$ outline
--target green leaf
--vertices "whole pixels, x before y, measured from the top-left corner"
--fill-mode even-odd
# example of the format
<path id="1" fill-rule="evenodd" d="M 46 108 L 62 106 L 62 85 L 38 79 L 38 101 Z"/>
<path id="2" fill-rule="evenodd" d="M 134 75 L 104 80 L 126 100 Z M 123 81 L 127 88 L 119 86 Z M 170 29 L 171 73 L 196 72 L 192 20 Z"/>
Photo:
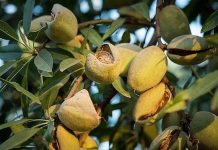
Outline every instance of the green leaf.
<path id="1" fill-rule="evenodd" d="M 143 16 L 146 20 L 150 21 L 149 13 L 149 9 L 146 3 L 147 2 L 139 2 L 141 3 L 137 3 L 131 6 L 134 10 Z"/>
<path id="2" fill-rule="evenodd" d="M 18 26 L 18 31 L 19 35 L 21 38 L 25 46 L 27 45 L 27 42 L 26 37 L 22 31 L 21 32 L 21 27 L 22 21 L 19 21 Z"/>
<path id="3" fill-rule="evenodd" d="M 40 100 L 42 103 L 43 108 L 47 108 L 46 109 L 53 104 L 56 99 L 56 98 L 58 94 L 59 89 L 68 81 L 71 73 L 60 73 L 60 72 L 56 74 L 51 78 L 50 78 L 47 80 L 45 82 L 43 86 L 39 91 L 38 93 Z"/>
<path id="4" fill-rule="evenodd" d="M 23 124 L 29 121 L 31 119 L 23 119 L 15 121 L 11 121 L 7 123 L 5 123 L 0 125 L 0 130 L 1 130 L 8 127 L 13 126 L 20 124 Z"/>
<path id="5" fill-rule="evenodd" d="M 21 59 L 17 61 L 15 68 L 6 79 L 7 81 L 11 81 L 25 66 L 31 61 L 33 57 L 31 56 L 27 57 Z M 3 91 L 6 86 L 7 85 L 3 85 L 0 90 L 1 91 Z"/>
<path id="6" fill-rule="evenodd" d="M 213 34 L 215 35 L 210 35 L 205 37 L 207 42 L 210 44 L 214 45 L 214 46 L 218 47 L 218 34 Z"/>
<path id="7" fill-rule="evenodd" d="M 218 10 L 217 10 L 212 14 L 210 16 L 206 21 L 202 27 L 201 32 L 206 32 L 211 30 L 215 28 L 218 24 Z"/>
<path id="8" fill-rule="evenodd" d="M 56 48 L 47 48 L 47 49 L 51 54 L 54 60 L 62 61 L 62 60 L 72 57 L 72 54 L 69 52 L 62 49 Z"/>
<path id="9" fill-rule="evenodd" d="M 17 64 L 18 61 L 9 61 L 7 62 L 3 65 L 0 67 L 0 76 L 1 76 L 7 72 L 9 70 L 16 64 Z"/>
<path id="10" fill-rule="evenodd" d="M 43 136 L 46 140 L 46 141 L 51 142 L 52 142 L 53 138 L 53 134 L 52 133 L 54 130 L 54 122 L 51 120 L 49 120 L 48 126 L 46 131 L 45 132 Z"/>
<path id="11" fill-rule="evenodd" d="M 22 94 L 21 97 L 21 107 L 23 112 L 23 116 L 26 118 L 28 118 L 28 113 L 30 101 L 27 96 L 26 96 Z M 24 89 L 28 90 L 28 78 L 29 64 L 28 64 L 25 69 L 25 72 L 23 77 L 22 82 L 21 84 Z"/>
<path id="12" fill-rule="evenodd" d="M 115 89 L 122 95 L 126 97 L 131 98 L 130 94 L 126 89 L 126 88 L 125 84 L 121 77 L 118 77 L 112 84 Z"/>
<path id="13" fill-rule="evenodd" d="M 11 82 L 6 80 L 2 78 L 0 78 L 0 81 L 4 82 L 9 85 L 13 87 L 18 91 L 25 95 L 31 99 L 33 103 L 37 103 L 40 104 L 39 98 L 34 95 L 28 91 L 23 88 L 22 86 L 15 82 Z"/>
<path id="14" fill-rule="evenodd" d="M 126 30 L 123 34 L 122 38 L 120 43 L 129 43 L 130 41 L 130 35 L 129 31 Z"/>
<path id="15" fill-rule="evenodd" d="M 176 111 L 182 110 L 186 108 L 187 104 L 187 102 L 191 101 L 207 93 L 217 86 L 218 84 L 218 80 L 217 75 L 218 77 L 218 71 L 214 71 L 214 72 L 208 74 L 204 77 L 199 79 L 191 86 L 189 88 L 178 93 L 174 99 L 169 103 L 167 105 L 165 109 L 165 112 L 170 113 Z"/>
<path id="16" fill-rule="evenodd" d="M 41 76 L 46 77 L 53 77 L 53 72 L 49 72 L 38 70 L 38 72 L 39 72 Z"/>
<path id="17" fill-rule="evenodd" d="M 45 49 L 43 49 L 43 51 L 42 49 L 36 57 L 35 56 L 34 63 L 38 70 L 40 70 L 48 72 L 52 72 L 53 64 L 53 59 L 51 54 Z"/>
<path id="18" fill-rule="evenodd" d="M 61 72 L 62 72 L 71 67 L 80 62 L 81 60 L 76 59 L 72 58 L 68 58 L 68 59 L 63 60 L 60 64 L 59 68 Z"/>
<path id="19" fill-rule="evenodd" d="M 26 2 L 24 6 L 23 21 L 24 34 L 25 32 L 26 36 L 29 32 L 30 27 L 32 18 L 32 12 L 35 4 L 35 0 L 26 0 Z"/>
<path id="20" fill-rule="evenodd" d="M 14 148 L 19 145 L 23 143 L 29 139 L 38 132 L 41 128 L 26 128 L 22 130 L 23 131 L 18 132 L 15 134 L 10 138 L 1 144 L 0 147 L 1 150 L 8 150 Z"/>
<path id="21" fill-rule="evenodd" d="M 9 24 L 1 20 L 0 21 L 0 37 L 6 39 L 11 40 L 12 39 L 18 41 L 19 41 L 17 34 Z"/>
<path id="22" fill-rule="evenodd" d="M 0 48 L 0 59 L 4 60 L 5 61 L 13 60 L 17 60 L 21 55 L 22 50 L 21 49 L 17 44 L 9 44 L 9 45 L 1 47 Z"/>
<path id="23" fill-rule="evenodd" d="M 99 46 L 103 44 L 103 40 L 96 30 L 95 30 L 92 28 L 84 28 L 86 29 L 82 29 L 80 30 L 82 34 L 86 37 L 87 37 L 88 40 L 93 44 L 97 46 Z"/>
<path id="24" fill-rule="evenodd" d="M 213 97 L 211 101 L 210 107 L 212 111 L 217 112 L 218 108 L 218 89 L 217 87 Z"/>
<path id="25" fill-rule="evenodd" d="M 108 39 L 106 38 L 110 37 L 111 34 L 124 24 L 125 20 L 126 19 L 121 18 L 117 20 L 112 23 L 106 32 L 103 36 L 103 40 Z"/>

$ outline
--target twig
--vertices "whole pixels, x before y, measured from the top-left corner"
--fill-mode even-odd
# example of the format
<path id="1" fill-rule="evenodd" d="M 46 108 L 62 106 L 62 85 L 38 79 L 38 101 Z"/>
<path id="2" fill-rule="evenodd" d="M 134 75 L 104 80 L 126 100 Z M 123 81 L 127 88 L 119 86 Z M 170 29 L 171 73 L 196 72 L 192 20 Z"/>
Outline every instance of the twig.
<path id="1" fill-rule="evenodd" d="M 156 18 L 155 16 L 156 24 L 156 33 L 158 44 L 159 47 L 164 50 L 166 47 L 166 45 L 162 43 L 161 39 L 160 30 L 160 24 L 159 20 L 160 16 L 160 12 L 163 7 L 163 0 L 157 0 L 156 13 Z"/>
<path id="2" fill-rule="evenodd" d="M 71 89 L 68 95 L 65 99 L 65 100 L 73 96 L 75 93 L 79 85 L 82 81 L 83 79 L 82 75 L 80 76 L 75 80 L 74 84 Z"/>
<path id="3" fill-rule="evenodd" d="M 97 20 L 92 20 L 85 22 L 80 23 L 79 26 L 80 29 L 83 28 L 87 27 L 91 25 L 106 23 L 111 23 L 115 20 L 109 19 L 95 19 Z M 134 24 L 146 26 L 150 26 L 155 27 L 153 23 L 142 20 L 140 20 L 132 18 L 127 18 L 125 21 L 126 24 Z"/>
<path id="4" fill-rule="evenodd" d="M 109 92 L 104 98 L 103 102 L 98 106 L 97 111 L 99 114 L 101 113 L 110 102 L 110 100 L 116 95 L 116 91 L 113 87 L 112 91 Z"/>
<path id="5" fill-rule="evenodd" d="M 171 92 L 173 96 L 174 98 L 176 94 L 174 86 L 172 85 L 166 76 L 164 76 L 164 78 L 162 80 L 167 86 Z"/>
<path id="6" fill-rule="evenodd" d="M 99 24 L 106 23 L 111 23 L 114 21 L 110 19 L 95 19 L 97 20 L 92 20 L 80 23 L 79 26 L 80 29 L 83 28 L 87 27 L 91 25 Z"/>

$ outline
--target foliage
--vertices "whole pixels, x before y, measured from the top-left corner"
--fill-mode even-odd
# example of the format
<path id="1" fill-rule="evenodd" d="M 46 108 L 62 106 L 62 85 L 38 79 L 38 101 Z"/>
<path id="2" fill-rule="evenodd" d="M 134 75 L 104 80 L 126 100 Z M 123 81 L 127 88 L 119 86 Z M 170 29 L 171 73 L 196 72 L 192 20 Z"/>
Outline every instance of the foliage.
<path id="1" fill-rule="evenodd" d="M 101 10 L 95 10 L 92 1 L 86 1 L 90 9 L 88 13 L 84 13 L 80 8 L 80 1 L 37 1 L 33 0 L 19 1 L 14 0 L 9 3 L 15 5 L 18 11 L 14 14 L 7 14 L 1 10 L 0 33 L 1 42 L 10 41 L 5 45 L 1 44 L 0 51 L 0 59 L 4 62 L 0 69 L 0 144 L 0 149 L 29 148 L 48 149 L 56 139 L 56 128 L 61 122 L 57 114 L 61 104 L 82 89 L 88 90 L 90 96 L 100 120 L 98 127 L 83 133 L 67 130 L 79 140 L 81 148 L 88 135 L 95 137 L 98 144 L 105 141 L 109 141 L 111 149 L 133 149 L 139 144 L 141 149 L 149 148 L 152 141 L 159 142 L 162 149 L 172 146 L 179 136 L 166 131 L 163 133 L 172 134 L 163 140 L 158 131 L 163 131 L 160 125 L 164 117 L 177 112 L 181 118 L 179 130 L 187 135 L 185 144 L 188 149 L 196 149 L 195 141 L 189 131 L 190 122 L 195 113 L 202 110 L 218 114 L 218 87 L 217 55 L 218 41 L 218 11 L 213 9 L 216 4 L 215 0 L 200 3 L 196 0 L 191 0 L 183 10 L 176 6 L 177 14 L 170 13 L 170 20 L 166 21 L 166 14 L 161 13 L 161 9 L 176 4 L 170 0 L 162 1 L 140 0 L 134 1 L 130 0 L 125 2 L 113 0 L 102 0 L 103 4 Z M 136 38 L 134 44 L 141 49 L 154 45 L 159 46 L 162 50 L 172 54 L 177 64 L 185 64 L 177 58 L 188 61 L 187 65 L 180 65 L 175 72 L 170 68 L 172 63 L 168 61 L 169 68 L 162 80 L 167 89 L 163 92 L 159 92 L 153 95 L 164 94 L 155 109 L 141 117 L 139 122 L 135 122 L 133 115 L 134 107 L 143 94 L 129 86 L 128 75 L 120 75 L 112 82 L 108 84 L 98 83 L 86 76 L 87 58 L 92 54 L 100 57 L 108 42 L 114 45 L 122 43 L 133 43 L 132 36 Z M 32 32 L 32 20 L 44 15 L 49 15 L 52 7 L 56 2 L 66 7 L 74 13 L 79 23 L 77 36 L 70 41 L 59 43 L 50 40 L 46 33 L 51 26 L 43 21 L 39 23 L 40 29 Z M 176 44 L 174 48 L 168 49 L 165 40 L 170 43 L 173 39 L 185 34 L 183 30 L 177 30 L 178 26 L 173 26 L 173 22 L 184 22 L 183 26 L 189 31 L 190 27 L 189 23 L 199 15 L 201 16 L 202 32 L 202 40 L 198 41 L 180 40 L 183 49 Z M 129 66 L 134 57 L 143 50 L 138 51 L 131 47 L 122 47 L 135 52 L 128 52 L 125 58 L 130 59 Z M 112 9 L 118 10 L 119 17 L 115 19 L 103 18 L 106 13 L 108 17 Z M 137 29 L 144 29 L 145 33 L 143 41 L 138 39 L 136 33 Z M 155 16 L 151 18 L 149 14 L 152 3 L 157 4 Z M 110 122 L 110 118 L 117 109 L 121 112 L 117 120 Z M 146 101 L 145 105 L 152 106 L 152 102 L 157 96 Z M 155 30 L 151 38 L 147 35 L 151 28 Z M 42 12 L 35 13 L 37 7 L 42 8 Z M 125 30 L 120 39 L 116 36 Z M 140 112 L 145 112 L 142 103 Z M 151 76 L 155 78 L 153 73 L 161 70 L 150 72 Z M 202 56 L 198 59 L 196 64 L 195 56 Z M 0 2 L 6 6 L 9 2 Z M 153 85 L 143 93 L 148 91 L 154 87 Z M 188 45 L 191 46 L 188 50 L 184 48 Z M 65 23 L 63 28 L 69 29 Z M 111 52 L 110 55 L 120 57 Z M 135 72 L 144 66 L 139 66 Z M 175 34 L 171 27 L 177 31 Z M 160 61 L 166 60 L 167 56 Z M 175 5 L 169 8 L 174 9 Z M 172 144 L 167 145 L 166 141 Z M 190 10 L 195 10 L 191 14 Z M 147 63 L 145 59 L 142 63 Z"/>

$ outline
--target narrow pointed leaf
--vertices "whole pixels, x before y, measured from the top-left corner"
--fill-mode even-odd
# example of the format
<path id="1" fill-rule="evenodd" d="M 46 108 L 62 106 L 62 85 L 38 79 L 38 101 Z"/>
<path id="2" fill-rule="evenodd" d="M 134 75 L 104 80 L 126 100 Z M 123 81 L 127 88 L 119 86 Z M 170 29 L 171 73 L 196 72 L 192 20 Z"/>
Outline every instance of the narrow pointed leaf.
<path id="1" fill-rule="evenodd" d="M 20 120 L 15 121 L 11 121 L 7 123 L 5 123 L 0 125 L 0 130 L 1 130 L 8 127 L 16 125 L 23 124 L 29 121 L 31 119 L 22 119 Z"/>
<path id="2" fill-rule="evenodd" d="M 13 87 L 18 91 L 25 95 L 31 99 L 33 103 L 39 103 L 40 104 L 39 98 L 34 95 L 28 91 L 23 88 L 22 86 L 15 82 L 11 82 L 6 80 L 2 78 L 0 78 L 0 81 L 4 82 L 9 85 Z"/>
<path id="3" fill-rule="evenodd" d="M 9 61 L 7 62 L 3 65 L 0 67 L 0 76 L 2 76 L 4 74 L 14 66 L 18 61 Z"/>
<path id="4" fill-rule="evenodd" d="M 206 21 L 201 30 L 201 32 L 206 32 L 211 30 L 215 28 L 218 24 L 218 10 L 217 10 L 212 14 L 210 16 Z"/>
<path id="5" fill-rule="evenodd" d="M 19 41 L 18 36 L 17 34 L 11 26 L 7 23 L 1 20 L 0 21 L 0 36 L 1 38 L 11 40 L 12 39 L 18 41 Z"/>
<path id="6" fill-rule="evenodd" d="M 32 18 L 32 12 L 35 4 L 35 0 L 26 0 L 26 2 L 24 6 L 23 21 L 24 34 L 25 32 L 26 36 L 29 32 L 30 27 Z"/>
<path id="7" fill-rule="evenodd" d="M 82 29 L 80 30 L 85 37 L 87 37 L 88 40 L 93 44 L 97 46 L 99 46 L 103 44 L 103 40 L 96 30 L 95 30 L 92 28 L 84 28 L 86 29 Z"/>
<path id="8" fill-rule="evenodd" d="M 218 71 L 214 71 L 214 72 L 208 74 L 204 77 L 199 79 L 191 86 L 189 88 L 178 93 L 175 98 L 171 102 L 167 104 L 165 111 L 166 112 L 168 113 L 185 109 L 187 105 L 188 102 L 194 100 L 199 97 L 207 93 L 217 86 L 218 84 L 218 80 L 217 75 L 218 77 Z"/>
<path id="9" fill-rule="evenodd" d="M 103 40 L 107 39 L 109 37 L 120 27 L 124 24 L 125 20 L 126 19 L 121 18 L 117 20 L 112 23 L 106 32 L 103 36 Z"/>
<path id="10" fill-rule="evenodd" d="M 69 58 L 64 60 L 60 63 L 60 67 L 59 68 L 61 72 L 62 72 L 71 67 L 75 65 L 81 61 L 82 60 L 75 59 L 73 58 Z"/>
<path id="11" fill-rule="evenodd" d="M 149 13 L 149 9 L 146 3 L 147 2 L 139 2 L 141 3 L 137 3 L 131 6 L 134 10 L 135 8 L 135 12 L 136 11 L 143 16 L 146 20 L 150 21 Z"/>
<path id="12" fill-rule="evenodd" d="M 27 128 L 23 130 L 19 132 L 18 132 L 15 134 L 10 138 L 1 144 L 0 147 L 1 150 L 8 150 L 14 148 L 19 145 L 23 143 L 29 139 L 38 132 L 41 128 Z"/>
<path id="13" fill-rule="evenodd" d="M 129 98 L 131 97 L 130 94 L 126 89 L 125 84 L 121 77 L 118 77 L 112 84 L 115 89 L 122 95 L 126 97 L 130 97 Z"/>
<path id="14" fill-rule="evenodd" d="M 10 45 L 0 47 L 0 59 L 4 60 L 5 61 L 13 60 L 17 60 L 21 55 L 22 50 L 21 49 L 17 44 L 8 44 Z"/>

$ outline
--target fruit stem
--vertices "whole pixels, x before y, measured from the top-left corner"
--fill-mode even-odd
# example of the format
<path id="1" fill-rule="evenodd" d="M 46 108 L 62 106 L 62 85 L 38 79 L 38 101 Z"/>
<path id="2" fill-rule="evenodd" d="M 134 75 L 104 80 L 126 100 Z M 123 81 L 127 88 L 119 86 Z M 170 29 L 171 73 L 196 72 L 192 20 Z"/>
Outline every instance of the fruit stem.
<path id="1" fill-rule="evenodd" d="M 71 97 L 75 94 L 77 89 L 79 85 L 82 81 L 83 79 L 82 75 L 80 76 L 75 80 L 74 84 L 71 89 L 68 95 L 65 99 L 65 100 L 70 98 Z"/>
<path id="2" fill-rule="evenodd" d="M 161 40 L 160 29 L 160 24 L 159 20 L 160 16 L 160 11 L 162 10 L 163 6 L 163 0 L 157 0 L 156 10 L 156 14 L 155 18 L 156 22 L 156 28 L 155 32 L 156 30 L 156 35 L 158 43 L 158 45 L 162 50 L 166 49 L 166 44 L 163 44 Z"/>

